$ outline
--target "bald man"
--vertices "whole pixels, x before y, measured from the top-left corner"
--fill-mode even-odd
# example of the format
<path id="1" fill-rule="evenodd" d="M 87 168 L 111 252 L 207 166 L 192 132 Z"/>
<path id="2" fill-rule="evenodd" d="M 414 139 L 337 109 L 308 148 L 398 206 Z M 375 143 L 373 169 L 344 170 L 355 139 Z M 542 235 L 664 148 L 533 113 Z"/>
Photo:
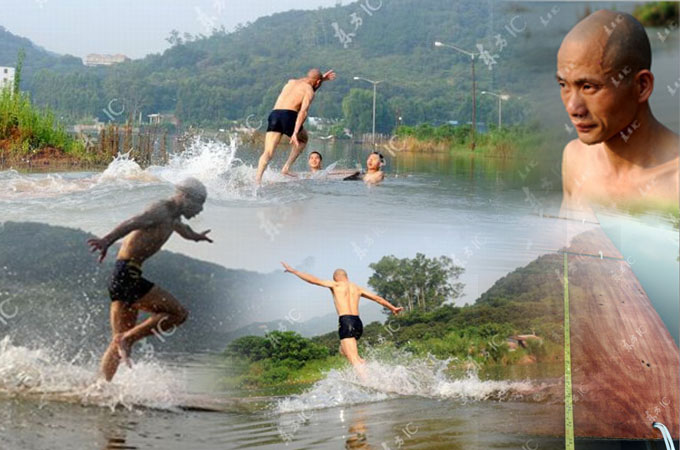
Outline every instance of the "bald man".
<path id="1" fill-rule="evenodd" d="M 130 367 L 129 354 L 134 343 L 150 335 L 172 331 L 186 320 L 188 312 L 173 295 L 146 279 L 142 277 L 142 264 L 159 250 L 174 232 L 187 240 L 213 242 L 207 235 L 210 230 L 198 233 L 182 222 L 181 218 L 191 219 L 202 211 L 207 195 L 206 187 L 196 178 L 187 178 L 176 186 L 176 194 L 169 199 L 153 204 L 142 213 L 123 222 L 101 239 L 94 238 L 87 241 L 93 250 L 100 252 L 99 263 L 106 257 L 108 248 L 119 239 L 124 237 L 108 287 L 111 299 L 110 320 L 112 331 L 112 340 L 102 359 L 100 372 L 107 381 L 111 381 L 117 370 L 121 360 Z M 141 310 L 151 315 L 137 325 L 137 316 Z"/>
<path id="2" fill-rule="evenodd" d="M 358 375 L 363 379 L 364 375 L 362 364 L 366 361 L 359 357 L 357 342 L 363 332 L 363 325 L 359 316 L 358 309 L 359 299 L 363 297 L 374 301 L 388 309 L 395 315 L 399 314 L 404 308 L 396 307 L 383 298 L 349 281 L 346 271 L 342 269 L 335 270 L 332 280 L 322 280 L 312 275 L 301 272 L 282 262 L 285 272 L 292 273 L 308 283 L 328 288 L 332 293 L 336 310 L 339 316 L 339 323 L 340 353 L 344 355 L 357 371 Z"/>
<path id="3" fill-rule="evenodd" d="M 289 136 L 292 147 L 289 157 L 282 170 L 283 174 L 290 175 L 290 168 L 307 144 L 308 136 L 303 126 L 308 115 L 308 111 L 316 92 L 324 81 L 335 80 L 335 73 L 331 70 L 323 74 L 317 69 L 311 69 L 304 78 L 296 79 L 291 79 L 283 88 L 268 119 L 268 126 L 265 138 L 265 149 L 259 160 L 255 184 L 260 185 L 264 173 L 283 135 Z"/>
<path id="4" fill-rule="evenodd" d="M 678 206 L 679 142 L 678 136 L 659 122 L 652 113 L 648 101 L 654 87 L 654 77 L 651 71 L 651 47 L 644 27 L 634 18 L 628 14 L 605 10 L 600 10 L 585 18 L 572 28 L 563 41 L 557 55 L 557 77 L 564 106 L 579 136 L 564 147 L 562 165 L 563 193 L 562 214 L 569 217 L 579 216 L 583 211 L 589 211 L 591 201 L 610 205 L 636 203 L 648 205 L 671 204 Z"/>

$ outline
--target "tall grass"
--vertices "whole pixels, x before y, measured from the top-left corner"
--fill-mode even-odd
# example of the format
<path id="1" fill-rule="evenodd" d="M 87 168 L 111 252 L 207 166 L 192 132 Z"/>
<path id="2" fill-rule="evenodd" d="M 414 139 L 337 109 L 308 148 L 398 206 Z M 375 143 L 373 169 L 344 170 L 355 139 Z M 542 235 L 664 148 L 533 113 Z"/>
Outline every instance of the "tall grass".
<path id="1" fill-rule="evenodd" d="M 31 104 L 30 94 L 22 92 L 16 92 L 9 86 L 5 86 L 0 93 L 0 151 L 10 153 L 6 156 L 25 156 L 45 148 L 52 148 L 60 150 L 66 154 L 77 158 L 83 156 L 85 152 L 85 147 L 83 143 L 72 138 L 55 118 L 54 114 L 49 108 L 39 109 Z"/>
<path id="2" fill-rule="evenodd" d="M 454 152 L 471 151 L 471 125 L 453 126 L 449 124 L 436 127 L 428 124 L 422 124 L 415 126 L 399 126 L 396 130 L 395 134 L 399 142 L 395 142 L 392 146 L 408 151 L 449 151 Z M 485 133 L 476 133 L 474 151 L 478 153 L 501 157 L 507 157 L 525 155 L 539 146 L 542 139 L 541 134 L 531 127 L 514 125 L 501 128 L 493 126 Z"/>

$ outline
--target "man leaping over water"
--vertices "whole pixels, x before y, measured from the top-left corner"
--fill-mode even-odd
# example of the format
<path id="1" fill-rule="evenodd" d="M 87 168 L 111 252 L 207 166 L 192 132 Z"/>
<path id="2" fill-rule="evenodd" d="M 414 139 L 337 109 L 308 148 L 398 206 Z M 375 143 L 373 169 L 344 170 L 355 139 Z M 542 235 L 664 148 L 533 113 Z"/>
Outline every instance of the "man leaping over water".
<path id="1" fill-rule="evenodd" d="M 188 312 L 171 294 L 143 278 L 141 267 L 144 261 L 159 251 L 172 234 L 176 232 L 185 239 L 212 242 L 207 236 L 210 230 L 198 234 L 181 221 L 181 216 L 190 219 L 201 212 L 207 196 L 206 188 L 201 182 L 193 178 L 188 178 L 176 186 L 178 192 L 170 199 L 153 204 L 144 212 L 122 223 L 101 239 L 93 239 L 87 240 L 93 251 L 100 250 L 99 262 L 104 259 L 110 246 L 119 239 L 125 237 L 118 253 L 114 271 L 108 287 L 111 298 L 110 318 L 113 336 L 110 344 L 103 357 L 101 364 L 101 373 L 109 382 L 115 374 L 121 359 L 129 366 L 131 365 L 128 358 L 133 344 L 155 332 L 166 332 L 183 323 L 188 316 Z M 140 324 L 136 324 L 139 310 L 153 314 Z"/>
<path id="2" fill-rule="evenodd" d="M 296 79 L 291 79 L 283 88 L 268 119 L 268 126 L 265 138 L 265 149 L 259 160 L 256 178 L 256 183 L 260 186 L 263 174 L 277 147 L 283 134 L 289 136 L 292 147 L 289 157 L 282 170 L 282 174 L 289 174 L 290 168 L 307 144 L 308 138 L 307 132 L 303 128 L 303 124 L 307 117 L 309 108 L 314 98 L 315 93 L 324 81 L 330 81 L 335 79 L 335 73 L 331 70 L 323 74 L 317 69 L 311 69 L 304 78 Z"/>
<path id="3" fill-rule="evenodd" d="M 395 315 L 402 311 L 403 307 L 396 307 L 385 299 L 366 290 L 354 283 L 349 281 L 347 274 L 344 269 L 336 269 L 333 275 L 333 280 L 321 280 L 312 275 L 301 272 L 282 262 L 286 272 L 292 273 L 308 283 L 328 288 L 331 290 L 334 300 L 334 304 L 339 317 L 340 353 L 344 355 L 355 368 L 360 378 L 364 377 L 362 365 L 364 361 L 358 354 L 357 342 L 363 332 L 363 325 L 358 314 L 358 307 L 360 296 L 374 301 L 387 308 Z"/>

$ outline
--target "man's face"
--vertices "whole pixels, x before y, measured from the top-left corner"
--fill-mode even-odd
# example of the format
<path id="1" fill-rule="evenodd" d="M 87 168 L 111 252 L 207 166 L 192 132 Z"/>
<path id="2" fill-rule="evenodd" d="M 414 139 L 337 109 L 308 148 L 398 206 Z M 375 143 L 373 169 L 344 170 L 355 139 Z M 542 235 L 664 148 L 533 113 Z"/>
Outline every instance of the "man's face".
<path id="1" fill-rule="evenodd" d="M 589 145 L 607 141 L 631 124 L 634 119 L 638 105 L 632 81 L 635 75 L 632 71 L 617 72 L 606 66 L 606 62 L 600 63 L 604 58 L 601 44 L 593 42 L 571 42 L 563 43 L 558 53 L 557 64 L 557 80 L 560 86 L 561 99 L 581 141 Z"/>
<path id="2" fill-rule="evenodd" d="M 319 155 L 315 153 L 310 154 L 310 155 L 308 159 L 309 168 L 314 171 L 322 169 L 321 168 L 321 159 Z"/>
<path id="3" fill-rule="evenodd" d="M 188 195 L 184 194 L 183 198 L 182 207 L 182 214 L 185 218 L 190 219 L 194 217 L 200 213 L 203 209 L 203 204 L 204 202 Z"/>
<path id="4" fill-rule="evenodd" d="M 373 170 L 379 170 L 380 168 L 380 159 L 379 155 L 373 154 L 372 154 L 368 156 L 367 163 L 366 162 L 368 169 Z"/>

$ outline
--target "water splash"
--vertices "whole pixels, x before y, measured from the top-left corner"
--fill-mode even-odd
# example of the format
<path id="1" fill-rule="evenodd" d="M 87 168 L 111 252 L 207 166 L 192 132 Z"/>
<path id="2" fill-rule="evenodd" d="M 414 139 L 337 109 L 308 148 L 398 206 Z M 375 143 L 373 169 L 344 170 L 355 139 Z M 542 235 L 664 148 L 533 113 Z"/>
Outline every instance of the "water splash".
<path id="1" fill-rule="evenodd" d="M 508 381 L 480 380 L 477 374 L 471 370 L 464 378 L 450 379 L 445 373 L 450 360 L 439 360 L 431 356 L 423 359 L 401 355 L 390 363 L 377 360 L 367 360 L 365 367 L 365 381 L 360 380 L 352 367 L 330 370 L 324 378 L 304 393 L 279 400 L 274 406 L 274 413 L 285 413 L 380 401 L 397 396 L 416 396 L 437 399 L 451 399 L 463 402 L 491 400 L 503 400 L 533 392 L 534 387 L 529 381 Z"/>
<path id="2" fill-rule="evenodd" d="M 132 370 L 121 367 L 113 381 L 109 383 L 97 379 L 97 360 L 93 358 L 90 364 L 80 364 L 60 358 L 57 352 L 45 349 L 33 349 L 12 344 L 7 336 L 0 341 L 0 394 L 4 396 L 17 396 L 38 399 L 42 401 L 63 401 L 113 408 L 120 406 L 131 409 L 137 406 L 172 410 L 181 404 L 181 393 L 187 391 L 185 377 L 173 371 L 157 361 L 149 360 L 140 360 Z"/>
<path id="3" fill-rule="evenodd" d="M 116 156 L 102 173 L 26 174 L 22 174 L 14 170 L 0 172 L 0 200 L 50 199 L 83 192 L 89 194 L 95 191 L 98 196 L 144 186 L 160 187 L 175 184 L 190 176 L 201 180 L 207 187 L 210 200 L 242 201 L 264 203 L 278 203 L 307 197 L 298 189 L 281 189 L 280 186 L 297 180 L 297 178 L 285 176 L 274 170 L 265 171 L 263 183 L 271 186 L 259 193 L 254 184 L 256 168 L 246 164 L 237 157 L 239 142 L 235 136 L 231 136 L 228 142 L 217 141 L 194 136 L 184 152 L 172 155 L 167 164 L 150 166 L 144 170 L 128 153 Z"/>

